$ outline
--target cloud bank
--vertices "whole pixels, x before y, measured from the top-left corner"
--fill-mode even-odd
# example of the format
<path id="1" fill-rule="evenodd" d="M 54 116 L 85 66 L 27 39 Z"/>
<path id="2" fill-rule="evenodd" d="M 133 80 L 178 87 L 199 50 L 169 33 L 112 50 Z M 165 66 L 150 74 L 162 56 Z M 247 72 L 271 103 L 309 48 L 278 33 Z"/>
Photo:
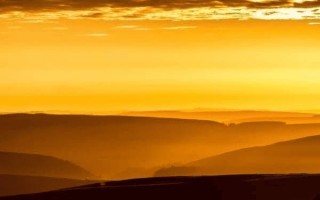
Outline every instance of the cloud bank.
<path id="1" fill-rule="evenodd" d="M 206 18 L 203 14 L 205 11 L 208 19 L 215 15 L 217 19 L 224 18 L 251 18 L 258 13 L 268 11 L 269 18 L 274 14 L 281 13 L 284 9 L 296 11 L 298 14 L 291 15 L 293 19 L 301 18 L 318 19 L 319 17 L 320 0 L 250 0 L 163 0 L 0 0 L 0 15 L 11 13 L 18 14 L 24 14 L 55 13 L 61 16 L 77 17 L 106 18 L 112 19 L 114 18 L 137 19 L 173 19 L 173 11 L 178 19 L 185 20 L 187 15 L 192 19 L 198 19 Z M 309 15 L 302 14 L 307 12 Z"/>

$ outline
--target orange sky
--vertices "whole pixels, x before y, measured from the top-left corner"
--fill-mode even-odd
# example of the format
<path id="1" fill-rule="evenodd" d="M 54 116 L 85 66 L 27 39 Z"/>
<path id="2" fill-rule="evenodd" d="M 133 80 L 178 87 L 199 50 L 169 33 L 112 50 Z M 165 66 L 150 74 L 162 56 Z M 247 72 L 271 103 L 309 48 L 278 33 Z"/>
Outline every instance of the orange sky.
<path id="1" fill-rule="evenodd" d="M 104 111 L 162 109 L 185 109 L 202 107 L 211 108 L 290 110 L 319 110 L 320 64 L 320 26 L 317 18 L 297 20 L 296 13 L 291 14 L 291 20 L 261 20 L 244 18 L 216 20 L 209 19 L 201 20 L 185 19 L 183 13 L 180 17 L 168 15 L 169 20 L 147 20 L 145 16 L 141 19 L 120 19 L 107 20 L 108 15 L 96 18 L 81 18 L 78 14 L 93 11 L 61 11 L 64 17 L 60 17 L 57 11 L 43 13 L 25 11 L 0 13 L 0 111 L 5 112 L 32 111 L 55 111 L 100 113 Z M 160 10 L 149 13 L 159 15 Z M 256 12 L 268 12 L 258 8 Z M 181 12 L 187 12 L 183 9 L 179 8 Z M 229 14 L 229 19 L 234 15 Z"/>

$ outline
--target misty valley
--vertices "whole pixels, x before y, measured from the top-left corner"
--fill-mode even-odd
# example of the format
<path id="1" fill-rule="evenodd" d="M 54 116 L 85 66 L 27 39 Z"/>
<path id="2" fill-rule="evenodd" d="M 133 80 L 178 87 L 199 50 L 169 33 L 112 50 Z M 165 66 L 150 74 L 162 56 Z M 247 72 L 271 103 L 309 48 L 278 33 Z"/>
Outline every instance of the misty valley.
<path id="1" fill-rule="evenodd" d="M 165 112 L 166 116 L 155 116 L 156 112 L 124 113 L 110 116 L 86 115 L 19 114 L 4 114 L 0 116 L 0 191 L 1 199 L 124 199 L 128 198 L 149 199 L 181 198 L 220 199 L 318 199 L 320 194 L 320 162 L 318 158 L 320 151 L 320 124 L 314 121 L 317 116 L 310 114 L 260 111 L 196 112 L 181 112 L 176 116 L 177 111 Z M 290 119 L 303 118 L 305 123 L 289 123 Z M 245 119 L 258 117 L 263 120 L 241 122 Z M 210 119 L 201 119 L 200 116 L 210 116 Z M 276 121 L 280 118 L 286 118 L 288 121 Z"/>

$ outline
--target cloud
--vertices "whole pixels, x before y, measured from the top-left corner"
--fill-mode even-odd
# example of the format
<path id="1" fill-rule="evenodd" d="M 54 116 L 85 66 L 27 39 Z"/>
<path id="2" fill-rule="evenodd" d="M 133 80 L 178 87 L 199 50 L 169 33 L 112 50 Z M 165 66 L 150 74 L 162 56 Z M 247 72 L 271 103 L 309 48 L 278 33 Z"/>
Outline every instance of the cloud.
<path id="1" fill-rule="evenodd" d="M 10 18 L 38 20 L 53 20 L 62 18 L 67 19 L 91 18 L 107 20 L 129 20 L 133 19 L 146 20 L 199 20 L 222 19 L 315 19 L 320 19 L 320 0 L 0 0 L 0 18 Z M 125 29 L 138 30 L 140 27 L 128 26 L 119 26 L 118 29 Z"/>
<path id="2" fill-rule="evenodd" d="M 313 1 L 308 1 L 298 2 L 294 3 L 294 7 L 303 8 L 313 8 L 320 7 L 320 0 L 313 0 L 315 1 L 311 0 Z"/>
<path id="3" fill-rule="evenodd" d="M 215 8 L 228 7 L 262 8 L 285 7 L 313 7 L 320 6 L 320 0 L 312 1 L 304 1 L 295 3 L 291 0 L 266 0 L 264 1 L 258 0 L 192 0 L 0 0 L 0 12 L 17 11 L 38 12 L 43 11 L 70 10 L 85 10 L 104 7 L 119 8 L 147 7 L 152 8 L 160 8 L 165 10 L 176 9 L 181 9 L 205 7 Z M 95 13 L 88 17 L 99 17 L 102 13 Z"/>
<path id="4" fill-rule="evenodd" d="M 140 31 L 151 31 L 153 29 L 149 28 L 146 28 L 140 27 L 133 30 Z"/>
<path id="5" fill-rule="evenodd" d="M 320 22 L 309 22 L 311 23 L 307 23 L 310 25 L 320 25 Z"/>
<path id="6" fill-rule="evenodd" d="M 110 34 L 104 33 L 89 33 L 84 36 L 93 37 L 105 37 L 109 35 Z"/>
<path id="7" fill-rule="evenodd" d="M 117 26 L 113 28 L 115 29 L 135 29 L 139 27 L 135 25 L 121 25 L 123 26 Z"/>
<path id="8" fill-rule="evenodd" d="M 126 30 L 141 31 L 149 31 L 153 29 L 150 28 L 142 27 L 134 25 L 124 25 L 120 26 L 116 26 L 112 28 L 115 29 L 121 29 Z"/>
<path id="9" fill-rule="evenodd" d="M 198 27 L 196 26 L 175 26 L 171 27 L 164 27 L 161 29 L 168 30 L 179 30 L 194 29 Z"/>
<path id="10" fill-rule="evenodd" d="M 48 29 L 48 30 L 59 31 L 64 31 L 70 29 L 67 27 L 51 27 L 49 28 Z"/>

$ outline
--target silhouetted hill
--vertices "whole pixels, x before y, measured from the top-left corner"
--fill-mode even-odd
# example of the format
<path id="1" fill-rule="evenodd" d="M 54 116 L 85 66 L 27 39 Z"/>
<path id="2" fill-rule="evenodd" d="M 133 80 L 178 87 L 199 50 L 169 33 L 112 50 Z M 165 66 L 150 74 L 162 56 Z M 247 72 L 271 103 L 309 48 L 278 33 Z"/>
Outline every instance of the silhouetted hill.
<path id="1" fill-rule="evenodd" d="M 183 163 L 220 153 L 250 146 L 265 145 L 278 141 L 314 135 L 320 132 L 320 124 L 299 124 L 289 125 L 279 122 L 258 122 L 227 125 L 211 121 L 176 119 L 140 117 L 106 116 L 72 115 L 21 114 L 13 114 L 9 115 L 0 115 L 0 151 L 33 153 L 53 156 L 76 163 L 92 172 L 105 178 L 124 178 L 152 176 L 154 171 L 146 170 L 135 171 L 132 169 L 153 169 L 158 166 L 163 166 L 173 163 Z"/>
<path id="2" fill-rule="evenodd" d="M 141 117 L 105 116 L 73 115 L 20 114 L 19 114 L 0 115 L 0 151 L 21 152 L 41 154 L 57 157 L 70 161 L 87 169 L 95 174 L 104 178 L 124 178 L 152 176 L 154 170 L 135 170 L 133 173 L 131 169 L 153 169 L 159 166 L 163 166 L 173 163 L 183 163 L 221 153 L 250 146 L 265 145 L 278 141 L 298 138 L 320 133 L 320 124 L 299 124 L 289 125 L 279 122 L 259 122 L 227 125 L 211 121 Z"/>
<path id="3" fill-rule="evenodd" d="M 202 150 L 207 136 L 214 135 L 216 131 L 227 127 L 223 124 L 207 121 L 151 118 L 139 117 L 105 116 L 70 115 L 22 114 L 0 115 L 0 150 L 7 151 L 35 153 L 49 155 L 69 160 L 91 171 L 95 174 L 110 178 L 124 171 L 129 168 L 145 168 L 157 166 L 167 162 L 186 161 L 191 157 L 197 158 Z M 199 142 L 199 150 L 193 156 L 190 150 L 185 152 L 185 147 L 195 145 L 193 144 Z M 141 173 L 139 176 L 150 176 L 153 172 L 146 174 Z"/>
<path id="4" fill-rule="evenodd" d="M 319 157 L 320 153 L 320 136 L 313 136 L 300 139 L 277 143 L 276 144 L 260 147 L 253 147 L 230 152 L 196 161 L 182 166 L 165 168 L 157 171 L 156 176 L 194 175 L 207 174 L 205 175 L 214 174 L 236 174 L 259 173 L 320 173 L 320 161 Z"/>
<path id="5" fill-rule="evenodd" d="M 56 158 L 48 156 L 39 155 L 33 154 L 20 153 L 4 152 L 0 152 L 0 174 L 21 175 L 37 176 L 54 177 L 67 178 L 80 179 L 93 178 L 92 174 L 78 166 L 68 161 L 63 160 Z"/>
<path id="6" fill-rule="evenodd" d="M 69 200 L 88 200 L 86 199 L 102 200 L 106 199 L 113 200 L 121 200 L 134 199 L 145 200 L 184 199 L 217 200 L 236 200 L 234 199 L 245 200 L 313 200 L 320 192 L 320 175 L 304 175 L 247 175 L 204 177 L 180 177 L 162 178 L 140 179 L 115 182 L 107 182 L 104 184 L 95 184 L 82 187 L 73 188 L 51 192 L 37 194 L 0 198 L 2 200 L 54 200 L 58 199 Z"/>
<path id="7" fill-rule="evenodd" d="M 224 123 L 238 123 L 260 121 L 281 121 L 290 124 L 313 123 L 320 123 L 320 117 L 314 114 L 310 113 L 287 112 L 265 111 L 252 111 L 248 110 L 238 111 L 180 111 L 171 110 L 167 111 L 150 111 L 130 112 L 122 113 L 123 115 L 132 116 L 138 116 L 161 117 L 174 118 L 187 119 L 210 120 L 216 121 Z"/>
<path id="8" fill-rule="evenodd" d="M 300 116 L 294 117 L 296 116 L 288 117 L 266 117 L 248 118 L 244 118 L 244 119 L 228 121 L 227 123 L 242 123 L 246 122 L 263 121 L 279 121 L 284 122 L 288 124 L 307 124 L 316 123 L 320 123 L 320 117 L 316 115 L 312 115 L 314 116 L 298 117 Z"/>
<path id="9" fill-rule="evenodd" d="M 83 180 L 79 180 L 67 179 L 57 178 L 45 177 L 31 176 L 9 175 L 0 175 L 0 196 L 7 196 L 12 195 L 27 194 L 43 192 L 56 190 L 65 188 L 91 184 L 95 181 Z"/>

